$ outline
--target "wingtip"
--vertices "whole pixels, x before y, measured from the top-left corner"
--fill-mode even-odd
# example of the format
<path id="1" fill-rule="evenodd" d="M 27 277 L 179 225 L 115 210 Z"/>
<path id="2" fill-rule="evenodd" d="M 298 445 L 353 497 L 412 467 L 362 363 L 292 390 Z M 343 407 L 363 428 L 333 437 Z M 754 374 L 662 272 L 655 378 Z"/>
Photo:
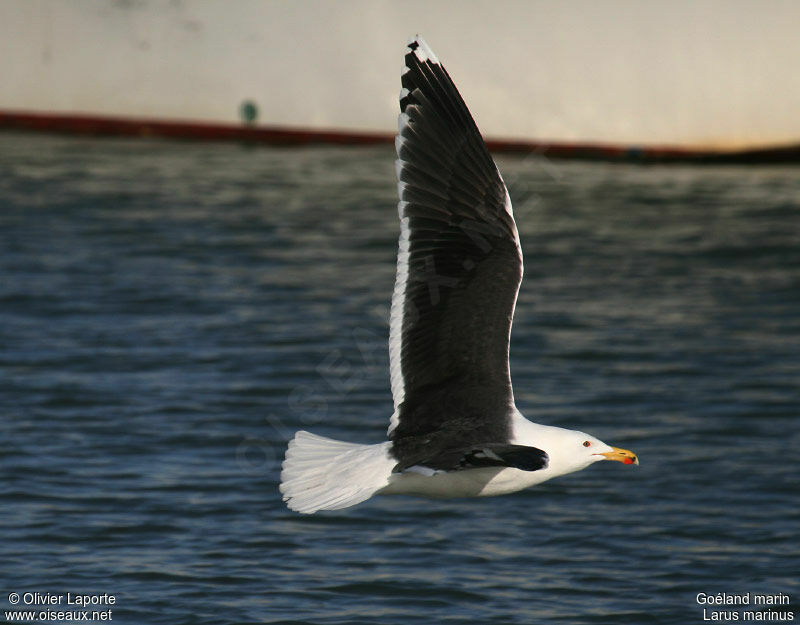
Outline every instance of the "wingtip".
<path id="1" fill-rule="evenodd" d="M 428 61 L 435 64 L 440 64 L 439 59 L 429 46 L 421 35 L 417 34 L 408 39 L 407 47 L 409 52 L 413 52 L 421 63 Z"/>

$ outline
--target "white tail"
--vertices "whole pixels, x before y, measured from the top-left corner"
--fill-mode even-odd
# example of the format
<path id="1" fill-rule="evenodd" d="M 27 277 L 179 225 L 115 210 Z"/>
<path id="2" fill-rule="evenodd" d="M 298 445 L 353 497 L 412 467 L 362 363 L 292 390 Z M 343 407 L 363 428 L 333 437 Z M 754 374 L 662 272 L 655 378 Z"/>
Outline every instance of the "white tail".
<path id="1" fill-rule="evenodd" d="M 372 445 L 357 444 L 334 440 L 299 430 L 289 444 L 282 467 L 280 491 L 289 508 L 302 513 L 312 513 L 322 509 L 330 510 L 343 508 L 357 504 L 369 498 L 379 490 L 388 485 L 392 470 L 397 461 L 389 455 L 390 442 Z"/>

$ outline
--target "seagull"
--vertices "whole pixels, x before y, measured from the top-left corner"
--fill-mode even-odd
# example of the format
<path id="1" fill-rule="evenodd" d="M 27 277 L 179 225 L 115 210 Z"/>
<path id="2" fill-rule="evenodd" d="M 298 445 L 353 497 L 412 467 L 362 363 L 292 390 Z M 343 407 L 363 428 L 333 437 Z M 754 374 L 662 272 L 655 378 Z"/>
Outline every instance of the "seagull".
<path id="1" fill-rule="evenodd" d="M 523 272 L 523 257 L 508 191 L 472 117 L 447 71 L 425 41 L 419 35 L 410 39 L 405 54 L 396 142 L 400 229 L 396 280 L 390 311 L 390 377 L 394 406 L 386 441 L 374 445 L 340 441 L 299 430 L 289 443 L 282 467 L 280 490 L 289 509 L 302 513 L 347 508 L 377 495 L 410 495 L 436 498 L 492 496 L 512 493 L 605 460 L 639 465 L 634 452 L 611 446 L 586 433 L 531 422 L 516 409 L 509 370 L 509 346 L 511 326 Z"/>

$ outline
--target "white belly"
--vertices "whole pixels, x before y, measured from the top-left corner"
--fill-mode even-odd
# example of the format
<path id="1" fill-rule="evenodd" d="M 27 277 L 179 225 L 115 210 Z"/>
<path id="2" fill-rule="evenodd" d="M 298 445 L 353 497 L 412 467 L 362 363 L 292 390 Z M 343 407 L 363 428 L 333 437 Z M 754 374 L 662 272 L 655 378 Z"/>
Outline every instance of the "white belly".
<path id="1" fill-rule="evenodd" d="M 517 491 L 542 482 L 553 477 L 547 469 L 536 471 L 524 471 L 514 468 L 492 467 L 449 472 L 441 472 L 427 475 L 414 471 L 408 471 L 391 476 L 389 485 L 380 490 L 378 494 L 392 495 L 396 494 L 415 495 L 433 498 L 468 497 L 476 497 L 501 495 Z"/>

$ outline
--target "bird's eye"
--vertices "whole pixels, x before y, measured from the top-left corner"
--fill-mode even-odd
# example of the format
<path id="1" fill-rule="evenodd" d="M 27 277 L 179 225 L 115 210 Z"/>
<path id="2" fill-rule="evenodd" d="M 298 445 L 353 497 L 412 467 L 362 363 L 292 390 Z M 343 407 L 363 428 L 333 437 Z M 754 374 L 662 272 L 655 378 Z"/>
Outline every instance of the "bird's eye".
<path id="1" fill-rule="evenodd" d="M 584 447 L 589 447 L 591 446 L 591 442 L 587 440 L 588 441 L 584 441 L 583 444 Z"/>

